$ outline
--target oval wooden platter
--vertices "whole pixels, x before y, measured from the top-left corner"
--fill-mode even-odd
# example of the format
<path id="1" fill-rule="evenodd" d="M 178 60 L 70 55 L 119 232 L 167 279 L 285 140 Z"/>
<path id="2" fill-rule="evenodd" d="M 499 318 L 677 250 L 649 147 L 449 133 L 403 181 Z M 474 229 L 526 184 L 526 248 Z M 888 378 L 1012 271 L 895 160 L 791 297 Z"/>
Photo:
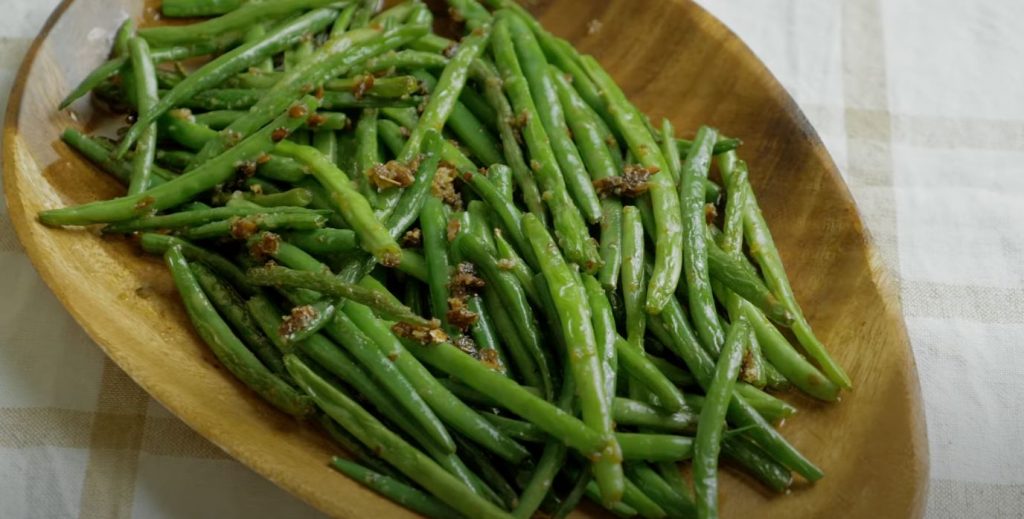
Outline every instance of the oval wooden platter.
<path id="1" fill-rule="evenodd" d="M 848 191 L 819 138 L 784 89 L 736 36 L 695 3 L 665 0 L 560 0 L 540 3 L 535 9 L 545 26 L 594 55 L 608 68 L 632 99 L 656 120 L 666 116 L 688 133 L 704 122 L 745 141 L 740 154 L 749 163 L 753 185 L 777 240 L 798 297 L 819 334 L 851 376 L 856 387 L 837 404 L 827 406 L 793 394 L 784 396 L 801 410 L 781 428 L 784 434 L 827 473 L 816 485 L 798 484 L 788 496 L 771 496 L 737 473 L 726 471 L 722 488 L 723 517 L 821 518 L 918 517 L 922 514 L 927 478 L 927 443 L 917 378 L 894 284 L 882 265 Z M 53 14 L 29 52 L 10 97 L 4 129 L 4 187 L 11 218 L 24 247 L 47 284 L 100 347 L 143 388 L 195 430 L 245 464 L 322 511 L 337 517 L 403 517 L 410 514 L 327 468 L 326 461 L 337 451 L 319 432 L 269 408 L 224 371 L 191 330 L 164 267 L 158 259 L 142 256 L 130 242 L 105 240 L 87 231 L 47 229 L 36 221 L 37 211 L 115 196 L 122 188 L 59 143 L 59 132 L 93 118 L 86 100 L 64 113 L 55 110 L 60 98 L 107 55 L 110 33 L 125 16 L 143 16 L 144 5 L 134 0 L 65 1 Z M 594 507 L 576 513 L 602 516 Z"/>

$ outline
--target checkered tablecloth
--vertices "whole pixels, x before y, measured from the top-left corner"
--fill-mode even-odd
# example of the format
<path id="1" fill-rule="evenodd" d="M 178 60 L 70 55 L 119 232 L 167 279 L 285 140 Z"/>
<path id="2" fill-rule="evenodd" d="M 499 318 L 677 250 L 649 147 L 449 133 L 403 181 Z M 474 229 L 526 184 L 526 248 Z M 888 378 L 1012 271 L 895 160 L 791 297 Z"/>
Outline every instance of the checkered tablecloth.
<path id="1" fill-rule="evenodd" d="M 932 470 L 927 512 L 929 518 L 1024 517 L 1024 380 L 1024 30 L 1024 1 L 1008 0 L 700 0 L 748 43 L 794 96 L 825 141 L 849 185 L 887 264 L 899 277 L 905 315 L 917 361 L 926 408 Z M 0 201 L 0 515 L 7 517 L 314 517 L 317 513 L 229 458 L 153 402 L 90 341 L 38 278 L 16 239 Z M 0 26 L 0 92 L 7 93 L 25 50 L 58 0 L 4 0 Z"/>

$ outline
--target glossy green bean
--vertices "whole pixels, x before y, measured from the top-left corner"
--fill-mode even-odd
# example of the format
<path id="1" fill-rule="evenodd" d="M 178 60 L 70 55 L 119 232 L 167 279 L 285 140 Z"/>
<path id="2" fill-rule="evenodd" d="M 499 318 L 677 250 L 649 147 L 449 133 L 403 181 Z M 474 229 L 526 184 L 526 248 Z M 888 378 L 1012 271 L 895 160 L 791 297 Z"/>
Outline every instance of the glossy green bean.
<path id="1" fill-rule="evenodd" d="M 664 510 L 668 518 L 682 519 L 693 517 L 696 513 L 695 505 L 688 497 L 675 489 L 654 470 L 645 463 L 634 463 L 626 463 L 626 472 L 630 480 L 635 482 L 639 488 Z"/>
<path id="2" fill-rule="evenodd" d="M 489 422 L 466 405 L 437 381 L 431 373 L 408 352 L 385 324 L 376 318 L 368 307 L 350 303 L 345 306 L 344 311 L 362 332 L 370 338 L 387 358 L 392 361 L 438 417 L 467 438 L 507 461 L 518 464 L 530 454 L 515 441 L 502 433 Z"/>
<path id="3" fill-rule="evenodd" d="M 138 117 L 151 121 L 140 128 L 139 139 L 132 157 L 132 172 L 128 188 L 128 195 L 136 194 L 146 190 L 152 185 L 152 173 L 157 141 L 157 130 L 153 122 L 153 114 L 158 103 L 156 74 L 148 44 L 142 38 L 134 37 L 128 43 L 134 83 Z"/>
<path id="4" fill-rule="evenodd" d="M 151 27 L 141 29 L 137 32 L 153 46 L 163 46 L 187 44 L 217 38 L 233 32 L 239 32 L 254 24 L 268 19 L 283 18 L 290 14 L 303 10 L 319 8 L 331 4 L 331 0 L 285 0 L 276 2 L 251 2 L 222 16 L 194 24 Z"/>
<path id="5" fill-rule="evenodd" d="M 744 211 L 744 235 L 751 248 L 751 252 L 761 268 L 768 286 L 793 315 L 794 321 L 792 327 L 794 334 L 809 356 L 819 364 L 827 377 L 842 388 L 851 388 L 852 384 L 847 374 L 828 353 L 824 345 L 818 340 L 802 312 L 792 290 L 778 251 L 766 222 L 758 206 L 751 187 L 748 183 L 745 188 L 746 194 L 746 203 Z M 721 159 L 721 170 L 727 179 L 732 170 L 732 164 L 735 159 L 735 153 L 725 153 Z"/>
<path id="6" fill-rule="evenodd" d="M 401 162 L 408 162 L 418 155 L 428 130 L 441 131 L 448 120 L 466 83 L 470 63 L 479 56 L 487 44 L 491 32 L 485 28 L 481 28 L 462 40 L 456 52 L 449 61 L 438 80 L 434 90 L 435 94 L 431 96 L 416 126 L 410 129 L 410 135 L 397 159 Z"/>
<path id="7" fill-rule="evenodd" d="M 338 457 L 334 457 L 331 462 L 331 467 L 394 502 L 417 513 L 433 519 L 446 519 L 460 517 L 459 513 L 439 500 L 413 487 L 407 485 L 393 478 L 378 473 L 351 461 Z"/>
<path id="8" fill-rule="evenodd" d="M 623 208 L 622 240 L 622 255 L 623 259 L 621 272 L 622 292 L 623 304 L 626 317 L 626 336 L 629 343 L 642 351 L 647 319 L 647 314 L 644 310 L 644 304 L 646 300 L 646 286 L 644 276 L 645 254 L 646 256 L 643 226 L 638 211 L 635 206 L 627 206 Z"/>
<path id="9" fill-rule="evenodd" d="M 492 50 L 507 93 L 516 114 L 526 114 L 525 124 L 520 130 L 531 157 L 530 167 L 545 195 L 543 199 L 551 212 L 555 230 L 561 247 L 569 259 L 588 272 L 596 271 L 600 266 L 600 258 L 596 245 L 590 236 L 582 215 L 569 195 L 566 184 L 558 165 L 549 136 L 542 123 L 514 47 L 506 18 L 498 18 L 493 29 Z"/>
<path id="10" fill-rule="evenodd" d="M 421 485 L 436 497 L 461 513 L 474 517 L 506 518 L 511 517 L 483 498 L 474 493 L 433 461 L 403 440 L 354 401 L 324 380 L 295 356 L 287 356 L 285 361 L 289 371 L 306 392 L 312 395 L 316 404 L 348 431 L 411 479 Z"/>
<path id="11" fill-rule="evenodd" d="M 653 363 L 648 360 L 643 352 L 620 337 L 617 337 L 614 345 L 617 351 L 621 367 L 632 376 L 631 381 L 639 382 L 657 397 L 661 407 L 672 412 L 683 410 L 685 406 L 682 393 Z"/>
<path id="12" fill-rule="evenodd" d="M 356 233 L 359 238 L 360 246 L 375 257 L 381 263 L 387 265 L 397 265 L 400 261 L 400 248 L 387 229 L 374 215 L 368 201 L 353 187 L 346 174 L 329 161 L 313 147 L 294 144 L 289 141 L 283 141 L 278 144 L 277 153 L 295 159 L 309 168 L 311 173 L 331 194 L 331 199 L 337 210 Z"/>
<path id="13" fill-rule="evenodd" d="M 403 190 L 385 224 L 392 238 L 399 239 L 409 228 L 418 216 L 426 200 L 430 198 L 434 179 L 440 161 L 442 157 L 442 148 L 444 141 L 440 133 L 429 129 L 425 134 L 419 156 L 419 163 L 413 183 Z"/>
<path id="14" fill-rule="evenodd" d="M 679 189 L 684 223 L 684 268 L 689 306 L 695 329 L 702 344 L 715 358 L 718 354 L 724 341 L 724 331 L 718 318 L 710 283 L 706 221 L 703 184 L 702 180 L 707 177 L 710 166 L 712 148 L 717 137 L 717 130 L 704 126 L 698 131 L 694 146 L 690 150 L 680 172 L 680 185 Z"/>
<path id="15" fill-rule="evenodd" d="M 694 448 L 693 474 L 698 516 L 703 519 L 718 517 L 718 480 L 717 469 L 725 418 L 742 360 L 745 340 L 750 333 L 750 324 L 742 318 L 731 324 L 712 380 L 707 389 L 707 394 L 701 413 Z"/>
<path id="16" fill-rule="evenodd" d="M 253 134 L 222 154 L 191 171 L 165 183 L 138 194 L 66 208 L 43 211 L 39 215 L 40 221 L 46 225 L 80 225 L 121 221 L 178 205 L 231 178 L 238 162 L 251 159 L 270 150 L 275 144 L 274 137 L 294 129 L 310 114 L 315 106 L 315 100 L 308 96 L 278 117 L 275 122 Z"/>
<path id="17" fill-rule="evenodd" d="M 165 93 L 144 113 L 140 113 L 138 118 L 125 135 L 114 156 L 120 158 L 141 134 L 144 129 L 149 127 L 161 115 L 174 107 L 192 103 L 194 99 L 208 94 L 210 88 L 221 83 L 226 79 L 295 44 L 305 35 L 318 32 L 335 20 L 337 12 L 331 9 L 318 9 L 272 30 L 263 39 L 247 42 L 216 58 L 188 76 L 173 88 Z M 140 29 L 139 35 L 148 39 L 147 31 L 157 31 L 167 28 Z M 188 26 L 194 30 L 201 24 Z"/>
<path id="18" fill-rule="evenodd" d="M 594 474 L 603 495 L 611 504 L 620 499 L 623 487 L 623 480 L 618 446 L 612 434 L 613 428 L 610 409 L 611 397 L 606 395 L 605 382 L 598 356 L 597 345 L 584 287 L 579 283 L 544 226 L 535 216 L 525 215 L 522 221 L 523 229 L 538 260 L 539 269 L 548 282 L 551 297 L 560 318 L 562 332 L 568 349 L 567 356 L 578 390 L 584 422 L 604 438 L 605 445 L 600 456 L 594 460 Z"/>
<path id="19" fill-rule="evenodd" d="M 651 274 L 647 292 L 646 311 L 650 314 L 657 314 L 667 303 L 679 282 L 682 266 L 682 224 L 679 198 L 670 175 L 654 174 L 648 184 L 655 225 L 655 246 L 654 269 Z M 582 56 L 581 65 L 603 95 L 609 112 L 613 117 L 615 125 L 622 134 L 635 158 L 646 168 L 656 168 L 660 173 L 669 170 L 654 138 L 643 124 L 643 115 L 628 101 L 620 88 L 591 56 Z"/>
<path id="20" fill-rule="evenodd" d="M 283 380 L 275 375 L 256 358 L 242 343 L 220 316 L 197 282 L 180 247 L 172 246 L 165 254 L 165 262 L 168 266 L 194 328 L 222 364 L 248 387 L 279 409 L 300 418 L 310 415 L 312 411 L 311 400 L 299 393 Z"/>
<path id="21" fill-rule="evenodd" d="M 449 289 L 449 279 L 451 272 L 448 254 L 448 243 L 446 235 L 447 221 L 444 211 L 443 203 L 435 197 L 430 197 L 426 201 L 419 215 L 422 240 L 427 267 L 429 295 L 431 314 L 434 318 L 438 319 L 449 333 L 453 331 L 447 320 Z"/>
<path id="22" fill-rule="evenodd" d="M 600 202 L 578 149 L 570 137 L 570 132 L 563 107 L 549 70 L 547 61 L 534 35 L 520 17 L 506 16 L 508 27 L 514 44 L 516 53 L 539 116 L 550 141 L 557 163 L 570 194 L 581 212 L 589 223 L 598 223 L 602 216 Z"/>
<path id="23" fill-rule="evenodd" d="M 287 107 L 291 100 L 312 90 L 317 85 L 330 78 L 334 77 L 371 57 L 395 48 L 422 35 L 427 31 L 427 27 L 420 25 L 405 25 L 394 29 L 380 30 L 367 28 L 348 31 L 328 40 L 307 59 L 287 72 L 245 115 L 220 132 L 217 139 L 207 143 L 197 155 L 193 163 L 194 167 L 220 154 L 239 138 L 243 138 L 266 124 L 272 116 Z"/>
<path id="24" fill-rule="evenodd" d="M 599 357 L 604 388 L 604 398 L 611 402 L 615 394 L 616 382 L 616 376 L 619 365 L 619 357 L 616 342 L 619 338 L 616 332 L 616 323 L 608 297 L 604 289 L 594 276 L 588 275 L 581 275 L 587 297 L 597 346 L 597 352 Z"/>

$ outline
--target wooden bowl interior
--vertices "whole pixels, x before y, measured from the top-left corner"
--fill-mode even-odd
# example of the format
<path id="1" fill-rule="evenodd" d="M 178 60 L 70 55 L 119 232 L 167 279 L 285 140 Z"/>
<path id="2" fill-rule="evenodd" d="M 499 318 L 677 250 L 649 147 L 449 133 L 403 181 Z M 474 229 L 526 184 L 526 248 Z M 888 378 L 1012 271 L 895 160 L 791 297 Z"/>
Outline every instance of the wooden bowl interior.
<path id="1" fill-rule="evenodd" d="M 808 319 L 853 379 L 856 388 L 835 405 L 824 405 L 794 394 L 783 396 L 801 409 L 780 430 L 828 474 L 817 485 L 798 485 L 789 496 L 770 496 L 735 471 L 725 471 L 721 509 L 725 517 L 908 517 L 921 515 L 927 471 L 927 448 L 917 379 L 896 294 L 859 219 L 855 205 L 817 135 L 780 85 L 737 37 L 694 3 L 662 0 L 561 0 L 544 2 L 535 8 L 545 26 L 599 58 L 635 102 L 656 121 L 666 116 L 687 135 L 701 124 L 710 124 L 744 141 L 740 154 L 750 165 L 751 179 Z M 143 5 L 130 0 L 64 1 L 31 50 L 12 94 L 4 130 L 4 172 L 9 211 L 21 240 L 44 280 L 105 352 L 141 386 L 194 429 L 244 463 L 326 513 L 342 517 L 402 517 L 410 514 L 327 468 L 326 461 L 339 451 L 316 431 L 274 411 L 226 374 L 191 330 L 161 260 L 143 255 L 126 240 L 102 239 L 87 230 L 49 230 L 34 220 L 38 210 L 112 197 L 122 191 L 118 184 L 73 154 L 58 140 L 62 129 L 94 119 L 89 101 L 80 101 L 69 111 L 55 112 L 58 101 L 108 53 L 111 32 L 125 16 L 142 16 Z M 597 517 L 602 512 L 588 507 L 580 514 Z"/>

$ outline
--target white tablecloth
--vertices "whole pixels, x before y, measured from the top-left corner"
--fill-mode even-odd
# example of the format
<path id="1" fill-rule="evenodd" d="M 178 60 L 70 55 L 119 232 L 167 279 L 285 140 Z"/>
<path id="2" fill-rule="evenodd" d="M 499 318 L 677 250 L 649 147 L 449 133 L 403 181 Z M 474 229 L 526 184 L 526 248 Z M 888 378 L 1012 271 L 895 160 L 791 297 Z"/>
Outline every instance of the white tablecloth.
<path id="1" fill-rule="evenodd" d="M 927 518 L 1024 517 L 1024 412 L 1024 142 L 1024 30 L 1024 4 L 1018 0 L 701 0 L 702 4 L 732 27 L 765 62 L 797 100 L 826 143 L 847 180 L 888 265 L 899 276 L 905 314 L 919 369 L 927 416 L 932 475 Z M 0 436 L 0 499 L 5 517 L 314 517 L 317 513 L 222 454 L 154 403 L 105 357 L 72 320 L 38 278 L 16 240 L 0 204 Z M 0 92 L 7 92 L 21 58 L 57 0 L 6 0 L 0 23 Z"/>

